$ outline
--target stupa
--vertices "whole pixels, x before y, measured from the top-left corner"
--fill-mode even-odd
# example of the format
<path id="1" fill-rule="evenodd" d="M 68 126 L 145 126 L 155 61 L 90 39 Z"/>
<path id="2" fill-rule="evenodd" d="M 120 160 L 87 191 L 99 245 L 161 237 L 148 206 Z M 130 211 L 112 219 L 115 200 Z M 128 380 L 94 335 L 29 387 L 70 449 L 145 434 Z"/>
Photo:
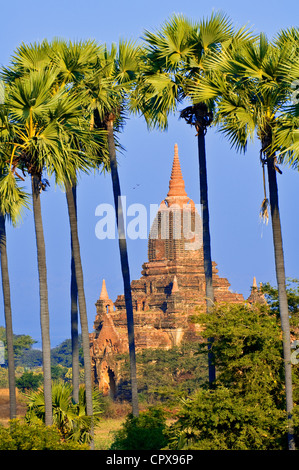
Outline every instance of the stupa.
<path id="1" fill-rule="evenodd" d="M 201 218 L 194 202 L 187 195 L 181 169 L 177 145 L 175 145 L 172 168 L 167 196 L 161 203 L 150 231 L 148 242 L 148 261 L 143 264 L 140 279 L 131 281 L 134 316 L 136 351 L 146 348 L 161 348 L 168 349 L 185 341 L 200 341 L 200 329 L 191 319 L 199 310 L 204 311 L 206 307 L 204 264 L 203 254 Z M 90 349 L 94 381 L 104 393 L 114 396 L 121 380 L 116 354 L 128 352 L 128 345 L 125 302 L 124 295 L 119 295 L 114 303 L 109 297 L 104 279 L 101 293 L 96 305 L 96 316 L 94 324 L 94 331 L 90 336 Z M 243 295 L 231 291 L 229 280 L 219 277 L 216 263 L 213 261 L 213 281 L 215 302 L 241 303 L 245 301 Z M 264 301 L 263 297 L 255 282 L 248 302 Z"/>

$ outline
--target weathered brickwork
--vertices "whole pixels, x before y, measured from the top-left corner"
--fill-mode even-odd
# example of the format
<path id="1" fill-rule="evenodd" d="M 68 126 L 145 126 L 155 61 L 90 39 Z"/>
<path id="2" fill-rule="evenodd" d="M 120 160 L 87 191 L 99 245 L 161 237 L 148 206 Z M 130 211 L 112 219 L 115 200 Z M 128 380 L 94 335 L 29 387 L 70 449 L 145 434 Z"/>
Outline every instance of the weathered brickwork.
<path id="1" fill-rule="evenodd" d="M 131 282 L 134 315 L 136 351 L 145 348 L 163 348 L 167 349 L 180 344 L 182 340 L 200 341 L 200 330 L 190 319 L 199 309 L 206 310 L 204 264 L 202 242 L 201 219 L 194 203 L 187 195 L 180 165 L 177 146 L 175 146 L 173 164 L 167 197 L 161 203 L 149 235 L 148 246 L 148 261 L 143 264 L 140 279 Z M 104 279 L 102 290 L 96 305 L 96 316 L 94 324 L 94 332 L 90 336 L 90 349 L 94 380 L 102 391 L 114 395 L 120 379 L 116 354 L 128 352 L 128 344 L 125 302 L 124 295 L 119 295 L 114 303 L 109 297 Z M 227 279 L 219 277 L 215 262 L 213 264 L 213 281 L 215 302 L 241 303 L 245 301 L 243 294 L 233 293 L 230 289 L 230 285 Z M 247 302 L 266 302 L 254 280 L 251 294 Z"/>

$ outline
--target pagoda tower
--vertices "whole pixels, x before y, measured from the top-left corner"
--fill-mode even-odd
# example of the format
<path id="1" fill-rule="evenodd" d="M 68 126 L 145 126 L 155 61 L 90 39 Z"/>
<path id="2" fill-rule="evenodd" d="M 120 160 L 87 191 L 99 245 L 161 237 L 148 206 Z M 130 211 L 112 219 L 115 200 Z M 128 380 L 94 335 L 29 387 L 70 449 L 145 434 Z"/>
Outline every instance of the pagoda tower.
<path id="1" fill-rule="evenodd" d="M 160 205 L 150 230 L 148 242 L 148 260 L 143 264 L 140 279 L 131 281 L 131 286 L 134 315 L 135 343 L 136 351 L 146 348 L 161 348 L 168 349 L 185 341 L 200 341 L 200 328 L 192 320 L 194 314 L 206 310 L 204 265 L 201 218 L 195 203 L 187 195 L 179 158 L 178 146 L 175 145 L 168 191 L 165 198 Z M 128 352 L 126 309 L 124 295 L 119 295 L 114 303 L 109 299 L 105 281 L 103 281 L 101 294 L 96 304 L 97 312 L 94 324 L 94 332 L 90 336 L 90 351 L 95 383 L 103 390 L 112 390 L 114 395 L 121 380 L 118 370 L 119 366 L 116 356 L 120 353 Z M 213 261 L 213 282 L 215 302 L 244 303 L 243 295 L 232 292 L 227 279 L 219 277 L 216 263 Z M 255 282 L 248 303 L 263 300 Z"/>
<path id="2" fill-rule="evenodd" d="M 142 265 L 141 279 L 132 281 L 131 285 L 135 311 L 141 311 L 162 312 L 166 314 L 178 313 L 180 310 L 182 314 L 193 312 L 195 307 L 205 308 L 205 285 L 204 262 L 202 242 L 202 227 L 201 218 L 194 202 L 187 194 L 181 168 L 177 144 L 175 144 L 172 167 L 167 195 L 161 203 L 149 233 L 148 246 L 148 261 Z M 217 263 L 213 263 L 213 280 L 215 296 L 215 301 L 238 302 L 244 301 L 243 295 L 230 292 L 230 285 L 227 279 L 218 277 Z M 114 304 L 118 311 L 125 309 L 124 296 L 119 296 Z M 175 277 L 176 279 L 176 307 L 174 308 L 172 291 Z"/>

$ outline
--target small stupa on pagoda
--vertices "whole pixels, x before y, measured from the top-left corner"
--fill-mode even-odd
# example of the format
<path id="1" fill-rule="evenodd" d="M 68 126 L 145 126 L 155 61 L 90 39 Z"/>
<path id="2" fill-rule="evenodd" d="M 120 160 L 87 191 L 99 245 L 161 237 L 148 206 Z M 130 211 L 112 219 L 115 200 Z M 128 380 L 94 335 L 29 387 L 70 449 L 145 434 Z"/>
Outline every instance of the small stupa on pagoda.
<path id="1" fill-rule="evenodd" d="M 201 218 L 194 202 L 188 197 L 181 169 L 177 145 L 175 145 L 172 168 L 167 195 L 160 205 L 149 234 L 148 243 L 148 260 L 143 264 L 140 279 L 131 282 L 134 317 L 135 343 L 136 351 L 146 348 L 160 348 L 169 349 L 185 341 L 200 341 L 200 329 L 192 320 L 193 315 L 206 309 L 205 282 Z M 90 334 L 90 351 L 94 381 L 103 392 L 114 396 L 121 380 L 116 355 L 128 352 L 128 342 L 125 300 L 124 295 L 119 295 L 114 302 L 109 297 L 105 280 L 102 280 L 102 289 L 96 304 L 96 317 L 94 323 L 94 332 Z M 213 262 L 213 282 L 215 302 L 245 303 L 243 295 L 231 291 L 229 280 L 219 277 L 216 263 Z M 254 284 L 248 302 L 265 302 L 264 298 L 254 279 Z"/>

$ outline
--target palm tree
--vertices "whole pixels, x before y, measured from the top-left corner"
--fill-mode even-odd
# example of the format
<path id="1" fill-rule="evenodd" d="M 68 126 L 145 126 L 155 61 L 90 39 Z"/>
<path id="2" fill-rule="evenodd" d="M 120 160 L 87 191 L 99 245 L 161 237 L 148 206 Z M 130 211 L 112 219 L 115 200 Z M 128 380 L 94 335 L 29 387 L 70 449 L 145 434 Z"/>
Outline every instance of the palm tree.
<path id="1" fill-rule="evenodd" d="M 21 217 L 22 212 L 24 208 L 28 208 L 28 196 L 17 184 L 18 177 L 10 173 L 8 164 L 11 160 L 11 155 L 9 155 L 9 147 L 8 143 L 9 135 L 9 125 L 5 108 L 4 94 L 1 100 L 0 121 L 0 145 L 1 167 L 1 174 L 0 179 L 1 183 L 0 198 L 0 246 L 1 268 L 2 285 L 4 304 L 5 324 L 7 348 L 8 360 L 8 374 L 9 386 L 10 408 L 10 419 L 15 419 L 17 412 L 15 378 L 14 347 L 12 317 L 11 296 L 9 272 L 8 265 L 6 229 L 6 218 L 10 219 L 13 225 L 16 226 Z"/>
<path id="2" fill-rule="evenodd" d="M 135 85 L 139 70 L 140 50 L 134 44 L 120 41 L 118 48 L 113 44 L 110 50 L 105 46 L 98 56 L 98 63 L 95 69 L 85 81 L 85 86 L 88 91 L 90 102 L 91 124 L 94 129 L 104 129 L 107 133 L 107 142 L 114 200 L 118 233 L 118 240 L 125 299 L 129 348 L 132 400 L 132 411 L 134 416 L 139 416 L 136 365 L 133 307 L 132 302 L 130 272 L 128 258 L 121 193 L 116 154 L 116 149 L 118 145 L 116 134 L 121 129 L 126 115 L 130 109 L 129 103 L 131 91 Z"/>
<path id="3" fill-rule="evenodd" d="M 86 412 L 87 416 L 92 418 L 93 414 L 92 398 L 93 390 L 90 354 L 88 322 L 84 284 L 84 280 L 78 231 L 76 197 L 76 186 L 77 188 L 76 173 L 81 169 L 74 161 L 73 166 L 73 173 L 69 180 L 66 175 L 64 183 L 67 202 L 71 236 L 72 262 L 73 271 L 71 282 L 71 289 L 76 289 L 78 298 L 83 352 L 84 362 L 84 373 L 86 400 Z M 76 299 L 75 294 L 72 298 L 72 340 L 73 344 L 72 357 L 76 355 L 75 362 L 73 362 L 73 372 L 76 372 L 76 368 L 74 367 L 78 360 L 78 334 L 76 326 L 77 321 L 77 317 L 75 305 Z M 84 172 L 90 165 L 93 166 L 99 163 L 99 157 L 94 160 L 89 160 L 91 155 L 87 149 L 90 143 L 93 143 L 94 135 L 87 133 L 84 137 L 89 142 L 85 147 L 82 140 L 76 141 L 74 148 L 81 152 L 84 152 L 87 157 L 84 163 Z M 79 397 L 79 370 L 77 370 L 77 376 L 73 380 L 73 387 L 77 387 L 73 392 L 74 403 L 78 403 Z M 96 157 L 101 153 L 101 148 L 97 146 Z M 90 447 L 94 448 L 94 444 L 92 439 Z M 93 436 L 93 423 L 91 426 L 91 433 Z M 70 162 L 67 162 L 68 167 Z"/>
<path id="4" fill-rule="evenodd" d="M 10 419 L 15 419 L 17 412 L 15 378 L 14 346 L 13 335 L 12 315 L 11 298 L 10 281 L 8 265 L 6 228 L 6 217 L 9 217 L 13 222 L 14 227 L 17 221 L 11 218 L 11 214 L 4 212 L 8 210 L 5 208 L 7 201 L 7 192 L 4 196 L 1 190 L 1 195 L 0 230 L 0 246 L 1 268 L 2 285 L 4 304 L 6 338 L 8 359 L 8 376 L 9 386 L 10 408 Z M 19 188 L 13 187 L 14 194 L 10 194 L 9 197 L 14 205 L 14 214 L 18 210 L 16 205 L 21 204 L 20 208 L 27 207 L 26 197 L 27 195 Z"/>
<path id="5" fill-rule="evenodd" d="M 79 392 L 79 399 L 77 404 L 74 404 L 72 398 L 72 386 L 69 384 L 54 382 L 52 390 L 53 404 L 53 421 L 55 425 L 59 430 L 64 440 L 74 440 L 81 443 L 90 442 L 91 434 L 90 432 L 91 420 L 86 418 L 86 396 L 84 387 L 80 387 Z M 30 424 L 33 423 L 43 423 L 45 419 L 44 394 L 42 388 L 27 394 L 27 411 L 25 417 L 25 421 Z M 102 412 L 103 413 L 100 392 L 93 389 L 93 413 L 94 419 L 98 421 Z"/>
<path id="6" fill-rule="evenodd" d="M 85 295 L 82 264 L 81 260 L 77 220 L 77 199 L 76 176 L 70 182 L 66 182 L 65 189 L 70 222 L 71 236 L 71 326 L 72 352 L 72 369 L 73 399 L 76 404 L 79 398 L 79 355 L 78 332 L 78 301 L 81 306 L 80 313 L 80 318 L 82 333 L 82 340 L 84 355 L 85 378 L 88 382 L 86 384 L 87 401 L 89 410 L 92 411 L 92 392 L 89 345 L 89 338 Z M 49 51 L 49 56 L 58 73 L 57 88 L 70 87 L 73 95 L 77 90 L 84 78 L 96 61 L 99 46 L 92 41 L 81 42 L 75 43 L 55 40 L 51 44 Z M 97 157 L 97 165 L 100 166 L 102 162 L 102 152 L 99 147 L 97 154 L 92 157 Z M 76 263 L 79 271 L 79 284 L 78 282 L 76 272 Z M 89 136 L 92 143 L 94 134 Z M 77 142 L 79 146 L 83 143 L 81 138 L 81 143 Z M 82 115 L 83 113 L 83 104 L 82 102 Z M 78 173 L 75 168 L 75 175 Z"/>
<path id="7" fill-rule="evenodd" d="M 214 57 L 214 65 L 220 72 L 212 82 L 208 77 L 192 90 L 193 98 L 196 102 L 213 98 L 217 101 L 217 120 L 221 130 L 238 150 L 245 151 L 249 140 L 253 139 L 256 133 L 261 145 L 260 156 L 263 170 L 267 167 L 268 177 L 268 183 L 276 272 L 279 296 L 279 302 L 282 333 L 285 377 L 286 405 L 289 425 L 288 440 L 289 449 L 295 449 L 292 420 L 293 402 L 289 315 L 285 279 L 285 268 L 278 195 L 277 174 L 282 172 L 278 166 L 278 162 L 283 162 L 283 157 L 287 152 L 288 141 L 282 141 L 281 134 L 286 123 L 286 116 L 284 109 L 290 99 L 292 70 L 298 61 L 296 51 L 296 46 L 289 41 L 281 42 L 277 45 L 270 43 L 264 34 L 261 34 L 258 42 L 249 43 L 245 46 L 227 51 L 221 56 Z M 265 196 L 262 205 L 262 215 L 267 218 L 267 211 L 268 201 L 265 184 Z M 291 153 L 298 159 L 298 147 L 293 146 Z"/>
<path id="8" fill-rule="evenodd" d="M 2 286 L 4 303 L 5 323 L 8 358 L 8 372 L 9 386 L 10 408 L 10 419 L 15 419 L 17 412 L 15 381 L 15 368 L 14 361 L 13 338 L 12 313 L 11 306 L 9 272 L 6 245 L 6 238 L 5 217 L 0 213 L 0 246 L 1 264 Z"/>
<path id="9" fill-rule="evenodd" d="M 73 242 L 71 237 L 71 283 L 70 287 L 71 307 L 71 333 L 72 355 L 72 385 L 73 399 L 74 403 L 78 403 L 79 397 L 79 344 L 78 321 L 78 287 L 76 278 L 75 265 Z M 72 192 L 74 204 L 74 208 L 76 220 L 77 220 L 77 187 L 73 183 L 72 188 Z"/>
<path id="10" fill-rule="evenodd" d="M 78 103 L 72 102 L 64 89 L 53 95 L 53 87 L 57 79 L 57 73 L 52 69 L 45 69 L 27 73 L 19 78 L 7 82 L 7 100 L 6 104 L 10 121 L 14 131 L 10 143 L 14 150 L 12 158 L 12 168 L 19 168 L 31 177 L 33 209 L 36 238 L 40 296 L 40 314 L 43 350 L 44 390 L 45 395 L 46 425 L 52 424 L 51 368 L 48 296 L 46 258 L 40 198 L 41 192 L 47 187 L 48 183 L 43 176 L 44 172 L 54 174 L 58 183 L 65 180 L 66 162 L 68 162 L 71 176 L 74 165 L 84 158 L 71 148 L 70 131 L 70 119 L 78 108 Z"/>
<path id="11" fill-rule="evenodd" d="M 175 110 L 178 103 L 184 103 L 187 99 L 192 103 L 180 112 L 180 117 L 184 119 L 188 125 L 195 126 L 197 135 L 200 193 L 200 201 L 202 209 L 203 247 L 206 294 L 206 311 L 210 312 L 214 304 L 210 225 L 209 219 L 208 188 L 205 136 L 208 129 L 213 124 L 213 100 L 194 103 L 190 94 L 190 87 L 200 81 L 204 75 L 213 73 L 209 66 L 209 57 L 211 53 L 219 53 L 222 47 L 229 47 L 233 41 L 246 39 L 249 35 L 244 29 L 234 32 L 229 19 L 221 13 L 212 13 L 209 19 L 194 24 L 182 16 L 174 15 L 156 34 L 146 31 L 145 36 L 147 55 L 147 67 L 144 74 L 145 99 L 148 103 L 140 103 L 145 109 L 145 116 L 150 126 L 157 126 L 163 128 L 167 127 L 167 114 Z M 209 381 L 211 385 L 215 382 L 216 374 L 212 351 L 213 338 L 209 338 Z"/>
<path id="12" fill-rule="evenodd" d="M 72 254 L 74 269 L 73 282 L 75 281 L 77 286 L 78 300 L 84 361 L 84 373 L 86 400 L 86 414 L 91 420 L 91 433 L 93 436 L 93 407 L 92 400 L 93 390 L 90 355 L 88 323 L 84 285 L 83 271 L 80 250 L 77 219 L 76 200 L 74 196 L 77 185 L 77 172 L 84 171 L 88 171 L 88 169 L 100 164 L 100 160 L 99 156 L 102 155 L 103 142 L 101 141 L 102 137 L 102 131 L 90 133 L 90 129 L 82 132 L 82 126 L 79 132 L 78 128 L 73 129 L 74 138 L 73 141 L 73 149 L 81 155 L 79 165 L 76 159 L 72 162 L 72 172 L 68 173 L 71 166 L 69 159 L 66 162 L 66 168 L 64 174 L 64 184 L 66 195 L 69 218 L 71 237 Z M 79 95 L 75 96 L 80 105 L 79 110 L 81 116 L 82 114 L 81 99 Z M 77 403 L 79 399 L 79 389 L 72 393 L 77 400 L 73 400 Z M 91 448 L 94 448 L 94 443 L 92 438 L 91 444 Z M 82 162 L 82 154 L 85 156 Z M 86 122 L 80 125 L 86 125 Z M 98 142 L 95 141 L 98 137 Z"/>
<path id="13" fill-rule="evenodd" d="M 78 321 L 77 296 L 79 305 L 84 360 L 87 414 L 92 416 L 92 389 L 88 325 L 82 266 L 80 252 L 77 223 L 76 202 L 76 189 L 77 173 L 99 165 L 99 159 L 100 151 L 103 146 L 102 132 L 93 133 L 87 132 L 89 124 L 86 120 L 82 119 L 82 97 L 76 94 L 76 86 L 84 76 L 98 48 L 93 42 L 79 43 L 74 44 L 56 40 L 50 45 L 45 40 L 42 44 L 22 45 L 14 56 L 13 68 L 5 71 L 5 76 L 14 81 L 19 77 L 26 76 L 34 71 L 54 71 L 56 76 L 51 85 L 51 95 L 59 98 L 61 111 L 60 122 L 64 124 L 67 129 L 67 144 L 72 156 L 67 156 L 65 143 L 62 152 L 60 165 L 52 169 L 58 181 L 65 189 L 69 215 L 71 234 L 71 250 L 72 254 L 71 267 L 71 322 L 73 369 L 73 401 L 78 403 L 79 393 L 79 372 Z M 65 98 L 65 107 L 61 103 L 61 93 Z"/>

